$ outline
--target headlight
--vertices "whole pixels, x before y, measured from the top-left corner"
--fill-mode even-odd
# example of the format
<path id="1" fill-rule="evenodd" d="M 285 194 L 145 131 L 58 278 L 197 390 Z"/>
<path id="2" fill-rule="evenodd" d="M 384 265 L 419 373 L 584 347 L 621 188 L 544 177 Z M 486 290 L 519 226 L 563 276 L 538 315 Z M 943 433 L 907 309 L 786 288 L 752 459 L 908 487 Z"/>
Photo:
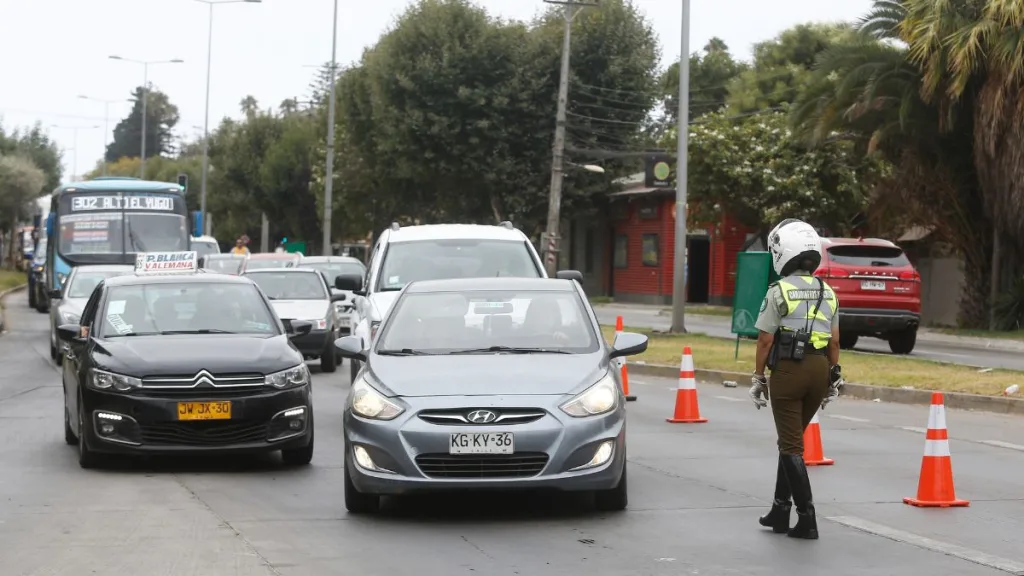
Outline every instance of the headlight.
<path id="1" fill-rule="evenodd" d="M 351 404 L 352 409 L 356 414 L 365 418 L 380 420 L 392 420 L 405 410 L 389 400 L 368 384 L 363 378 L 359 378 L 352 387 Z"/>
<path id="2" fill-rule="evenodd" d="M 124 392 L 143 387 L 140 379 L 133 377 L 122 375 L 93 368 L 87 382 L 91 388 L 99 390 L 114 390 Z"/>
<path id="3" fill-rule="evenodd" d="M 609 373 L 596 383 L 567 402 L 560 407 L 566 414 L 575 417 L 584 417 L 606 413 L 616 408 L 618 401 L 618 389 L 613 379 Z"/>
<path id="4" fill-rule="evenodd" d="M 43 265 L 37 265 L 33 267 L 33 271 L 39 273 L 40 273 L 43 271 L 44 267 Z"/>
<path id="5" fill-rule="evenodd" d="M 80 322 L 81 316 L 73 312 L 61 311 L 60 314 L 64 324 L 79 324 Z"/>
<path id="6" fill-rule="evenodd" d="M 281 389 L 298 387 L 310 383 L 310 374 L 308 369 L 304 363 L 298 366 L 265 376 L 265 383 L 276 388 Z"/>

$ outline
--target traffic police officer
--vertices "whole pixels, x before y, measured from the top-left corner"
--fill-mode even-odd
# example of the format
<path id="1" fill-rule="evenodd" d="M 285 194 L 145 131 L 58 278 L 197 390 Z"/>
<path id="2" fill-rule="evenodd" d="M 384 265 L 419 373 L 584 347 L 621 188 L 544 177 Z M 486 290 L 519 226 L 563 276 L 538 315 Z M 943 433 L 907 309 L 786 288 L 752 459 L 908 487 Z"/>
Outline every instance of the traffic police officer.
<path id="1" fill-rule="evenodd" d="M 759 331 L 750 395 L 758 409 L 767 406 L 769 397 L 777 431 L 779 456 L 773 505 L 769 513 L 760 518 L 760 524 L 795 538 L 818 539 L 818 534 L 810 483 L 803 457 L 803 433 L 816 412 L 838 397 L 843 382 L 839 360 L 838 300 L 833 290 L 823 281 L 813 275 L 821 261 L 821 240 L 814 228 L 798 219 L 786 219 L 773 229 L 767 239 L 774 270 L 782 279 L 770 286 L 755 325 Z M 795 503 L 798 517 L 796 525 L 790 529 L 790 512 Z M 765 374 L 765 367 L 772 369 L 770 386 Z"/>

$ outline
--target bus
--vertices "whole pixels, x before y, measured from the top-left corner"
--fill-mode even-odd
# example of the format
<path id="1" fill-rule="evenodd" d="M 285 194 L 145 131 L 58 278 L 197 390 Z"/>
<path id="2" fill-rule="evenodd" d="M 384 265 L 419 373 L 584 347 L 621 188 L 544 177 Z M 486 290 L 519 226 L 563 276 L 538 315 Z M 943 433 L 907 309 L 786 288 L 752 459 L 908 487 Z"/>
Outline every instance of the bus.
<path id="1" fill-rule="evenodd" d="M 48 273 L 46 279 L 48 293 L 61 288 L 73 266 L 94 264 L 119 264 L 134 265 L 137 253 L 183 251 L 190 250 L 190 221 L 185 198 L 185 188 L 178 184 L 119 177 L 99 177 L 94 179 L 60 186 L 52 193 L 46 223 Z"/>

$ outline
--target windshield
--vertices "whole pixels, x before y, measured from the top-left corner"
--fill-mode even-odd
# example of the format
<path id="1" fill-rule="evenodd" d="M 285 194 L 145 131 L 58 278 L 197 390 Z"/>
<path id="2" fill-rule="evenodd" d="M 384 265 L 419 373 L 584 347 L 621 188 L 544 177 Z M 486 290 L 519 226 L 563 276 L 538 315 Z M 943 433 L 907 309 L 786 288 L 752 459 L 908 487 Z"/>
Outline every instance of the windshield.
<path id="1" fill-rule="evenodd" d="M 534 348 L 571 353 L 591 353 L 599 350 L 599 343 L 583 304 L 575 292 L 537 291 L 468 291 L 464 292 L 407 293 L 398 302 L 382 333 L 376 352 L 407 350 L 437 354 L 471 350 L 483 351 L 489 347 Z"/>
<path id="2" fill-rule="evenodd" d="M 191 242 L 191 250 L 197 252 L 197 257 L 200 257 L 211 254 L 219 254 L 220 252 L 219 246 L 215 242 L 203 241 L 192 239 Z"/>
<path id="3" fill-rule="evenodd" d="M 361 263 L 353 262 L 316 262 L 314 263 L 306 263 L 301 267 L 317 270 L 324 274 L 329 283 L 333 284 L 335 277 L 342 274 L 350 275 L 365 276 L 365 268 Z"/>
<path id="4" fill-rule="evenodd" d="M 126 270 L 122 271 L 118 270 L 94 271 L 79 268 L 75 271 L 70 280 L 65 297 L 70 299 L 85 298 L 89 298 L 95 288 L 100 282 L 109 278 L 131 274 L 132 270 Z"/>
<path id="5" fill-rule="evenodd" d="M 109 291 L 106 306 L 101 315 L 101 337 L 118 337 L 132 335 L 151 335 L 169 333 L 227 333 L 273 335 L 279 333 L 275 321 L 255 287 L 249 284 L 184 282 L 112 287 Z"/>
<path id="6" fill-rule="evenodd" d="M 322 280 L 318 274 L 307 272 L 261 272 L 245 276 L 253 280 L 268 297 L 274 300 L 323 300 L 328 298 Z"/>
<path id="7" fill-rule="evenodd" d="M 831 261 L 837 264 L 848 266 L 863 267 L 900 267 L 909 266 L 910 262 L 902 250 L 896 247 L 872 246 L 864 246 L 853 245 L 849 246 L 836 246 L 828 249 Z"/>
<path id="8" fill-rule="evenodd" d="M 96 212 L 60 216 L 59 247 L 62 254 L 113 254 L 161 251 L 181 251 L 187 248 L 187 227 L 185 217 L 176 214 L 146 213 Z"/>
<path id="9" fill-rule="evenodd" d="M 256 259 L 250 259 L 246 265 L 246 270 L 256 270 L 276 268 L 292 268 L 297 266 L 298 259 L 294 257 L 283 257 L 279 258 L 270 258 L 264 259 L 260 258 Z"/>
<path id="10" fill-rule="evenodd" d="M 219 257 L 215 258 L 209 257 L 204 260 L 203 268 L 220 273 L 237 275 L 239 274 L 245 261 L 244 258 L 237 258 Z"/>
<path id="11" fill-rule="evenodd" d="M 429 240 L 389 244 L 378 282 L 377 291 L 400 290 L 405 284 L 415 281 L 439 279 L 493 277 L 501 276 L 538 278 L 540 273 L 525 242 L 513 241 L 460 239 L 456 240 Z"/>

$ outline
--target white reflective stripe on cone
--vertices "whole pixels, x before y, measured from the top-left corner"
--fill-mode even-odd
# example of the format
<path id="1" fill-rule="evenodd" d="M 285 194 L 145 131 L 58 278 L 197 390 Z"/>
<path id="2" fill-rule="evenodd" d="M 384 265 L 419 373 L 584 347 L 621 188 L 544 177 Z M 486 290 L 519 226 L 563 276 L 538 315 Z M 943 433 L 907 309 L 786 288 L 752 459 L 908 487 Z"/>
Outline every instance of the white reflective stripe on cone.
<path id="1" fill-rule="evenodd" d="M 924 455 L 926 457 L 949 457 L 951 456 L 949 444 L 948 440 L 926 440 Z"/>
<path id="2" fill-rule="evenodd" d="M 681 362 L 681 371 L 684 372 L 690 371 L 690 372 L 694 371 L 694 366 L 692 356 L 684 355 Z"/>
<path id="3" fill-rule="evenodd" d="M 691 378 L 679 378 L 678 389 L 682 389 L 687 390 L 691 389 L 695 390 L 696 386 L 695 379 Z"/>
<path id="4" fill-rule="evenodd" d="M 945 416 L 944 405 L 931 405 L 929 416 L 928 428 L 935 430 L 947 428 L 946 418 Z"/>

